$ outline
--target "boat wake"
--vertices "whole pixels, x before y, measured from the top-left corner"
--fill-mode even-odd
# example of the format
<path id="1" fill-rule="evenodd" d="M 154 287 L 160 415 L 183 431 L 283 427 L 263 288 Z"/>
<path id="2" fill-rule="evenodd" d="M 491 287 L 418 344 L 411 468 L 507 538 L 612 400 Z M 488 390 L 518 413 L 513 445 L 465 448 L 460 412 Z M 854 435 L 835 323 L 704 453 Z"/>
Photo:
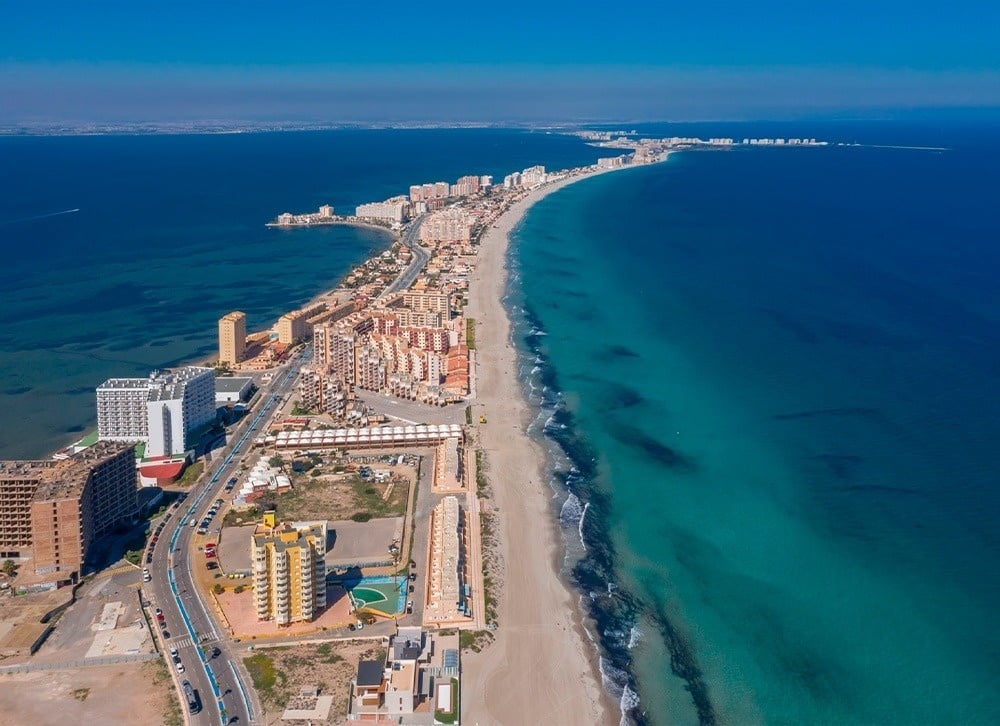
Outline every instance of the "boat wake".
<path id="1" fill-rule="evenodd" d="M 55 212 L 54 212 L 26 217 L 0 222 L 0 226 L 20 223 L 39 220 L 54 217 L 76 213 L 81 211 L 80 208 L 74 208 Z"/>

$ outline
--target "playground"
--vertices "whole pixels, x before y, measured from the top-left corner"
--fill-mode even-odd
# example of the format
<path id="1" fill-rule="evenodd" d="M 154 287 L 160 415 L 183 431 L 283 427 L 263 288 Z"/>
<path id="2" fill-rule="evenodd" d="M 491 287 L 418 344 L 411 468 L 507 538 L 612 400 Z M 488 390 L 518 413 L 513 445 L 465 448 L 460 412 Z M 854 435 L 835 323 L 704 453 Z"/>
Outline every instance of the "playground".
<path id="1" fill-rule="evenodd" d="M 391 617 L 404 611 L 406 599 L 406 579 L 399 577 L 363 577 L 350 580 L 345 580 L 340 583 L 347 591 L 354 606 L 358 611 L 366 610 L 378 615 Z"/>

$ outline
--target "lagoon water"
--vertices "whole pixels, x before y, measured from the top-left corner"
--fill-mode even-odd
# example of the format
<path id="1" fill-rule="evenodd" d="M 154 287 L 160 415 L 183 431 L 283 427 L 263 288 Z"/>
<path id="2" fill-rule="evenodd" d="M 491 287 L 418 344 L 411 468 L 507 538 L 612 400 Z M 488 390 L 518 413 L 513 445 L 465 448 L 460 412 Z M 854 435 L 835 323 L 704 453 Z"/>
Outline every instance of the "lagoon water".
<path id="1" fill-rule="evenodd" d="M 339 131 L 211 135 L 0 138 L 0 249 L 3 253 L 3 282 L 0 286 L 0 458 L 45 456 L 95 425 L 95 387 L 108 377 L 144 375 L 154 368 L 210 357 L 217 349 L 217 318 L 233 309 L 245 310 L 250 330 L 264 329 L 284 313 L 332 286 L 357 263 L 389 244 L 389 237 L 376 231 L 336 227 L 288 231 L 266 228 L 264 223 L 283 211 L 311 211 L 328 202 L 338 211 L 352 211 L 357 204 L 407 192 L 410 183 L 454 179 L 468 173 L 502 175 L 538 163 L 558 169 L 592 162 L 601 154 L 574 137 L 506 130 L 343 130 Z"/>
<path id="2" fill-rule="evenodd" d="M 541 411 L 535 430 L 550 442 L 558 493 L 567 485 L 573 495 L 562 507 L 565 534 L 585 560 L 567 563 L 607 651 L 603 670 L 635 720 L 643 723 L 982 724 L 1000 722 L 1000 631 L 994 623 L 1000 596 L 998 505 L 1000 501 L 1000 224 L 994 210 L 1000 187 L 1000 132 L 975 126 L 948 129 L 857 125 L 831 128 L 827 135 L 853 141 L 951 147 L 946 151 L 842 147 L 680 153 L 661 165 L 620 172 L 575 184 L 535 205 L 518 232 L 510 303 L 519 317 L 525 381 Z"/>

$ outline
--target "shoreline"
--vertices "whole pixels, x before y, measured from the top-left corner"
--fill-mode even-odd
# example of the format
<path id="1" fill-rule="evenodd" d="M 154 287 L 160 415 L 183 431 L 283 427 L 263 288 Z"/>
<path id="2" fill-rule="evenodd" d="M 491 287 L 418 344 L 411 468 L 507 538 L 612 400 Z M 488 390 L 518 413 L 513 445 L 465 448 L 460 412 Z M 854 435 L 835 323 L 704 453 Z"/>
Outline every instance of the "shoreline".
<path id="1" fill-rule="evenodd" d="M 390 248 L 401 239 L 401 235 L 392 230 L 379 225 L 351 222 L 339 222 L 339 226 L 348 226 L 371 230 L 385 234 L 389 243 L 379 252 L 364 259 L 361 264 L 377 257 Z M 349 269 L 338 277 L 336 284 L 332 287 L 322 289 L 299 307 L 307 307 L 324 301 L 349 289 L 341 286 L 342 281 L 350 273 Z M 71 439 L 48 453 L 34 458 L 41 459 L 49 459 L 58 454 L 97 431 L 96 413 L 94 419 L 83 431 L 73 434 Z M 218 360 L 217 352 L 210 357 L 186 358 L 167 364 L 161 364 L 161 368 L 175 368 L 191 366 L 214 368 Z M 247 336 L 273 330 L 280 316 L 269 326 L 249 332 Z M 233 371 L 234 376 L 251 376 L 257 371 Z M 287 228 L 292 231 L 300 227 Z"/>
<path id="2" fill-rule="evenodd" d="M 498 627 L 495 641 L 481 652 L 465 655 L 464 688 L 478 695 L 464 717 L 471 723 L 615 723 L 621 719 L 620 709 L 603 685 L 600 669 L 600 649 L 587 632 L 577 593 L 559 572 L 565 546 L 555 520 L 548 483 L 548 458 L 544 448 L 527 431 L 534 414 L 517 375 L 518 350 L 510 341 L 514 323 L 504 300 L 509 279 L 508 256 L 511 234 L 532 206 L 545 197 L 573 183 L 620 169 L 610 169 L 567 179 L 534 190 L 510 207 L 484 235 L 479 251 L 466 314 L 477 321 L 477 396 L 474 411 L 486 415 L 490 423 L 479 427 L 480 448 L 484 450 L 493 497 L 489 509 L 498 513 L 499 549 L 504 566 L 502 586 L 498 586 Z"/>

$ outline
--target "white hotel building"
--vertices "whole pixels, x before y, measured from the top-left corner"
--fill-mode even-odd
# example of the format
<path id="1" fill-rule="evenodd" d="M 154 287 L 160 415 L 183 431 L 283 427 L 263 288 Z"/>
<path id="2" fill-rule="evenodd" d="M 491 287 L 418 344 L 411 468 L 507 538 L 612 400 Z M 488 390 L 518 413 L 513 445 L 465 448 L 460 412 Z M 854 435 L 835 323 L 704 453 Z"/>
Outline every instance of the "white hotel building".
<path id="1" fill-rule="evenodd" d="M 146 456 L 170 456 L 184 453 L 188 447 L 188 434 L 214 421 L 216 416 L 215 389 L 215 373 L 213 369 L 190 366 L 173 371 L 155 371 L 147 378 L 112 378 L 97 388 L 98 433 L 101 440 L 127 441 L 147 441 Z"/>

